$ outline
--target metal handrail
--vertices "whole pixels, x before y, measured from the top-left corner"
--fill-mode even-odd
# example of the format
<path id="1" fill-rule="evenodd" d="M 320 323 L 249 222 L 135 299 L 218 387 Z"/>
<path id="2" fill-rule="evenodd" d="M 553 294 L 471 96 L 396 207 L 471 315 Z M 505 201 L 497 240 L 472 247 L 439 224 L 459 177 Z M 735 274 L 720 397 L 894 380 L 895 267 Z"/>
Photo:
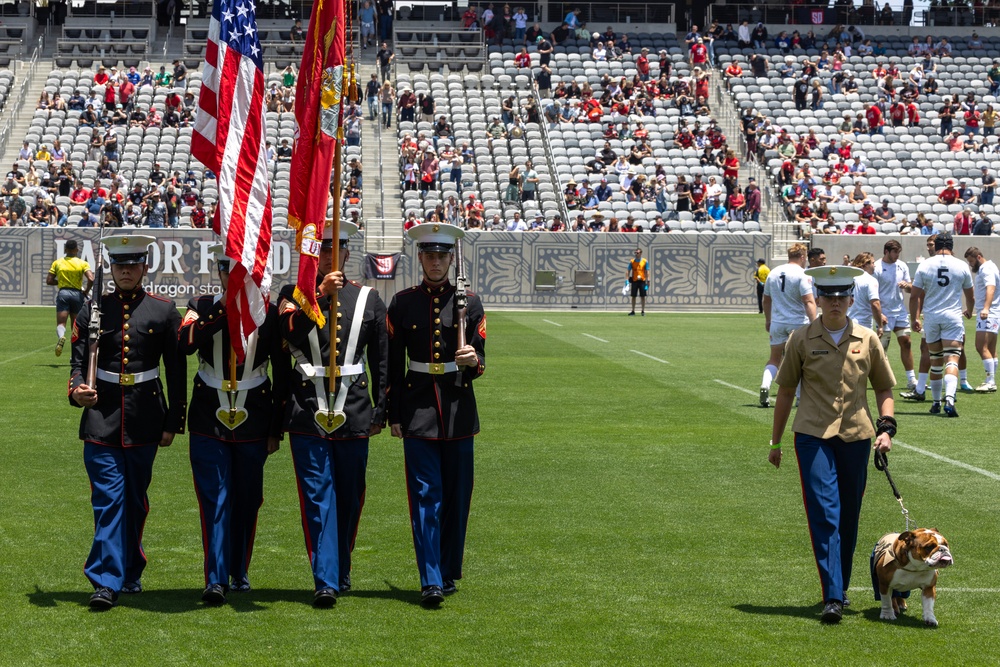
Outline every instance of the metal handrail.
<path id="1" fill-rule="evenodd" d="M 581 21 L 591 24 L 611 23 L 622 24 L 634 24 L 638 27 L 645 24 L 658 23 L 676 23 L 675 4 L 662 2 L 639 3 L 627 2 L 573 1 L 569 2 L 549 2 L 547 20 L 551 23 L 559 23 L 572 9 L 581 8 Z"/>
<path id="2" fill-rule="evenodd" d="M 548 169 L 549 174 L 556 189 L 556 197 L 562 217 L 563 224 L 568 227 L 571 221 L 569 215 L 569 211 L 566 205 L 564 196 L 562 196 L 562 185 L 560 182 L 553 166 L 553 160 L 549 159 L 543 161 Z M 551 147 L 552 143 L 549 136 L 548 129 L 548 124 L 543 114 L 542 101 L 537 89 L 534 85 L 534 77 L 532 71 L 531 86 L 531 91 L 539 110 L 540 121 L 540 125 L 544 139 L 545 146 Z M 548 221 L 550 225 L 552 221 Z"/>
<path id="3" fill-rule="evenodd" d="M 33 82 L 35 72 L 37 68 L 39 57 L 43 49 L 44 38 L 40 36 L 25 69 L 25 65 L 23 63 L 15 69 L 15 74 L 22 69 L 26 70 L 21 80 L 13 107 L 11 108 L 0 134 L 0 156 L 4 156 L 18 118 L 27 98 L 27 93 Z"/>

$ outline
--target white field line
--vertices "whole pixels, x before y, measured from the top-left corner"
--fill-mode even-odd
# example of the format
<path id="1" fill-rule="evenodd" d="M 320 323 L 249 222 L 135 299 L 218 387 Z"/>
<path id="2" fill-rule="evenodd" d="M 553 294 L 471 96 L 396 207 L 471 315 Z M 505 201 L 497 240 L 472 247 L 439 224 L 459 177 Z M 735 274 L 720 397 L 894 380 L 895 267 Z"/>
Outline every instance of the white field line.
<path id="1" fill-rule="evenodd" d="M 669 364 L 671 362 L 656 357 L 637 350 L 629 350 L 636 354 L 661 363 L 665 364 Z"/>
<path id="2" fill-rule="evenodd" d="M 743 392 L 752 396 L 758 397 L 760 392 L 754 392 L 745 388 L 735 385 L 729 383 L 719 379 L 715 379 L 714 382 L 729 388 Z"/>
<path id="3" fill-rule="evenodd" d="M 894 445 L 926 456 L 933 459 L 976 473 L 996 481 L 1000 481 L 1000 474 L 995 473 L 963 462 L 940 455 L 936 453 L 913 446 L 897 440 Z M 757 393 L 742 387 L 728 383 L 718 379 L 713 380 L 721 385 L 755 396 L 759 395 Z"/>
<path id="4" fill-rule="evenodd" d="M 604 343 L 608 343 L 609 341 L 592 335 L 587 333 L 582 333 L 582 335 L 600 342 Z"/>
<path id="5" fill-rule="evenodd" d="M 557 327 L 562 327 L 563 325 L 547 319 L 543 319 L 542 321 L 550 324 Z"/>
<path id="6" fill-rule="evenodd" d="M 1000 588 L 985 588 L 963 587 L 944 587 L 936 586 L 935 589 L 937 592 L 958 593 L 970 593 L 993 594 L 1000 593 Z M 849 591 L 863 591 L 872 592 L 872 587 L 851 587 Z M 917 595 L 912 595 L 911 600 L 916 599 Z"/>
<path id="7" fill-rule="evenodd" d="M 39 348 L 30 352 L 24 354 L 0 361 L 0 365 L 8 363 L 22 359 L 42 351 L 50 348 L 54 349 L 54 345 L 50 344 Z"/>

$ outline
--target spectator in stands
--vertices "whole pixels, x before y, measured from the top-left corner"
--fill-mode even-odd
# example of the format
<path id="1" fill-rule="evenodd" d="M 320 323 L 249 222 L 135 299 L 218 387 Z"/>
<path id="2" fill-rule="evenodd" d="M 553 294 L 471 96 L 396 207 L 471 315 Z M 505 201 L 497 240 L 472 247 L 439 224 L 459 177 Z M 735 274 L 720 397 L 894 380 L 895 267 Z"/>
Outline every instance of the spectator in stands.
<path id="1" fill-rule="evenodd" d="M 993 227 L 993 223 L 989 218 L 985 210 L 979 210 L 979 216 L 975 221 L 972 228 L 972 235 L 987 236 L 992 235 Z"/>
<path id="2" fill-rule="evenodd" d="M 187 68 L 180 59 L 173 60 L 173 85 L 177 86 L 183 84 L 186 88 L 187 84 L 187 76 L 188 72 Z"/>
<path id="3" fill-rule="evenodd" d="M 964 178 L 959 180 L 959 183 L 957 188 L 958 192 L 957 199 L 957 203 L 965 205 L 966 204 L 970 204 L 975 202 L 975 197 L 972 190 L 967 186 L 967 182 Z"/>
<path id="4" fill-rule="evenodd" d="M 955 215 L 954 220 L 952 233 L 956 235 L 970 235 L 972 231 L 973 220 L 971 208 L 966 207 Z"/>
<path id="5" fill-rule="evenodd" d="M 865 113 L 865 119 L 867 124 L 868 130 L 870 134 L 883 134 L 884 118 L 882 110 L 878 103 L 872 103 Z"/>
<path id="6" fill-rule="evenodd" d="M 382 121 L 386 129 L 391 127 L 393 105 L 395 100 L 395 93 L 390 82 L 386 80 L 383 83 L 379 93 L 379 98 L 382 110 Z M 415 98 L 410 90 L 406 90 L 402 93 L 407 102 L 407 107 L 400 106 L 400 120 L 408 120 L 412 122 L 414 115 Z"/>
<path id="7" fill-rule="evenodd" d="M 954 179 L 948 179 L 946 186 L 938 195 L 937 199 L 938 203 L 949 205 L 958 202 L 959 192 L 955 185 Z"/>
<path id="8" fill-rule="evenodd" d="M 202 229 L 206 227 L 207 219 L 207 213 L 204 208 L 204 204 L 202 199 L 198 197 L 194 208 L 190 214 L 190 224 L 193 228 Z"/>
<path id="9" fill-rule="evenodd" d="M 975 135 L 971 132 L 968 132 L 965 136 L 962 143 L 961 150 L 968 152 L 974 152 L 979 150 L 979 146 L 975 139 Z"/>
<path id="10" fill-rule="evenodd" d="M 767 47 L 768 32 L 763 23 L 758 22 L 751 34 L 751 38 L 754 48 L 759 49 L 766 49 Z"/>
<path id="11" fill-rule="evenodd" d="M 530 68 L 532 64 L 531 61 L 531 57 L 527 50 L 527 47 L 522 47 L 519 53 L 514 57 L 514 63 L 517 68 Z"/>
<path id="12" fill-rule="evenodd" d="M 158 73 L 154 77 L 154 84 L 159 87 L 168 87 L 172 86 L 173 78 L 172 74 L 166 71 L 165 66 L 161 66 Z"/>
<path id="13" fill-rule="evenodd" d="M 302 27 L 302 23 L 300 19 L 295 19 L 289 33 L 290 42 L 296 43 L 305 41 L 305 33 Z"/>
<path id="14" fill-rule="evenodd" d="M 159 112 L 154 106 L 150 106 L 145 125 L 147 128 L 160 127 L 162 124 L 162 118 Z"/>
<path id="15" fill-rule="evenodd" d="M 855 179 L 852 190 L 848 195 L 848 201 L 853 204 L 863 204 L 864 201 L 868 200 L 868 196 L 863 187 L 861 179 Z"/>
<path id="16" fill-rule="evenodd" d="M 952 56 L 952 46 L 945 37 L 942 37 L 938 43 L 934 46 L 934 51 L 937 56 L 943 58 Z"/>
<path id="17" fill-rule="evenodd" d="M 146 86 L 154 86 L 155 84 L 154 74 L 153 73 L 152 68 L 147 66 L 144 70 L 142 76 L 138 85 L 140 89 Z"/>
<path id="18" fill-rule="evenodd" d="M 278 162 L 290 162 L 292 153 L 292 147 L 290 146 L 287 138 L 283 138 L 280 145 L 276 151 L 276 158 Z"/>
<path id="19" fill-rule="evenodd" d="M 362 129 L 360 119 L 356 117 L 348 117 L 344 123 L 344 127 L 346 142 L 346 146 L 360 146 Z"/>

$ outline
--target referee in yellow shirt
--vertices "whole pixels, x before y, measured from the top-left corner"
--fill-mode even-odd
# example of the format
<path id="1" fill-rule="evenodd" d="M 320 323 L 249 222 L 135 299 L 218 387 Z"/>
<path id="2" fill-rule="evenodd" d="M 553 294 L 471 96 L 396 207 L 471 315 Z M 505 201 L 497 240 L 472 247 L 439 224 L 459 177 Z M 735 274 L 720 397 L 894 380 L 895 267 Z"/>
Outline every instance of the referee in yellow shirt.
<path id="1" fill-rule="evenodd" d="M 754 269 L 754 278 L 756 282 L 756 290 L 759 314 L 763 314 L 762 301 L 766 279 L 770 271 L 764 259 L 758 259 L 756 269 Z"/>
<path id="2" fill-rule="evenodd" d="M 630 261 L 625 278 L 631 283 L 631 307 L 630 316 L 635 316 L 635 311 L 636 297 L 639 296 L 641 300 L 641 315 L 644 316 L 645 312 L 645 301 L 648 282 L 648 261 L 643 258 L 641 249 L 636 248 L 634 259 Z"/>
<path id="3" fill-rule="evenodd" d="M 66 324 L 69 317 L 76 318 L 94 282 L 94 275 L 88 263 L 78 257 L 79 247 L 77 240 L 68 240 L 64 245 L 65 256 L 54 261 L 46 278 L 46 284 L 59 287 L 56 299 L 57 317 L 57 332 L 58 340 L 55 350 L 56 357 L 60 356 L 66 341 Z M 83 289 L 83 277 L 87 278 L 86 290 Z"/>

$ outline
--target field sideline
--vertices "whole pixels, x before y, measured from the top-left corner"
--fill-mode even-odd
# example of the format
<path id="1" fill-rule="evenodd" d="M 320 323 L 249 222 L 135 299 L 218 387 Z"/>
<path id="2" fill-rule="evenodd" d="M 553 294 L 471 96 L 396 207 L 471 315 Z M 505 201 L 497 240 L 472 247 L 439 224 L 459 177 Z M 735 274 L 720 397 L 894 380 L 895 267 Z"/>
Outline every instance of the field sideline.
<path id="1" fill-rule="evenodd" d="M 401 446 L 386 433 L 371 441 L 367 499 L 354 559 L 353 588 L 332 610 L 314 610 L 287 440 L 267 464 L 265 493 L 251 575 L 255 590 L 218 609 L 203 608 L 200 531 L 184 435 L 158 454 L 144 545 L 150 562 L 142 581 L 147 591 L 103 615 L 87 610 L 88 583 L 81 572 L 93 532 L 78 432 L 79 413 L 65 399 L 69 354 L 56 360 L 52 309 L 0 309 L 0 376 L 6 391 L 0 421 L 6 452 L 0 485 L 0 533 L 5 555 L 0 564 L 0 665 L 180 664 L 727 665 L 897 664 L 909 653 L 933 664 L 996 664 L 1000 588 L 989 530 L 995 529 L 1000 462 L 995 436 L 998 395 L 960 396 L 958 421 L 927 415 L 928 404 L 897 403 L 900 443 L 890 455 L 890 467 L 911 513 L 922 526 L 936 526 L 950 539 L 957 565 L 941 574 L 937 631 L 921 627 L 917 595 L 908 614 L 895 624 L 879 621 L 867 571 L 869 550 L 881 533 L 902 530 L 902 516 L 883 475 L 871 466 L 849 608 L 841 626 L 823 627 L 818 621 L 820 595 L 791 447 L 780 472 L 766 465 L 771 411 L 758 408 L 756 394 L 768 344 L 760 315 L 655 314 L 631 318 L 618 313 L 489 312 L 488 372 L 476 385 L 483 431 L 477 440 L 476 481 L 465 568 L 458 592 L 437 612 L 421 609 L 406 507 Z M 970 345 L 970 381 L 982 382 L 982 365 Z M 889 353 L 901 384 L 905 384 L 895 343 Z"/>

